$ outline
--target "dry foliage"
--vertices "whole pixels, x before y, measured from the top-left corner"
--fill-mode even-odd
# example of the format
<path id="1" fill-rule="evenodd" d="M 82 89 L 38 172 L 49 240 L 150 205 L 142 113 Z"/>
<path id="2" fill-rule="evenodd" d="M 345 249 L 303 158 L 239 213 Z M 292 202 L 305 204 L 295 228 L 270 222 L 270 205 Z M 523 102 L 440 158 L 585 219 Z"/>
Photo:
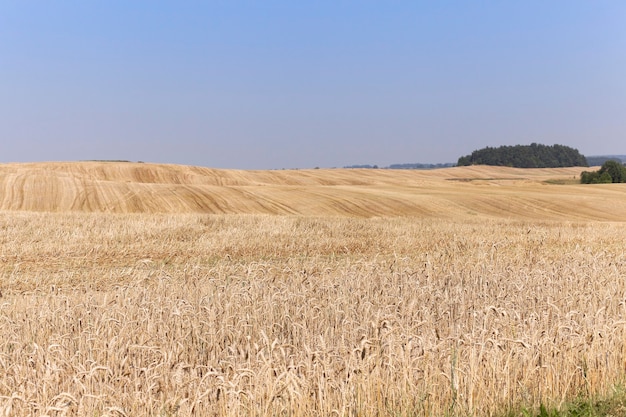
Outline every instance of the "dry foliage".
<path id="1" fill-rule="evenodd" d="M 626 230 L 621 223 L 585 223 L 474 219 L 462 221 L 412 218 L 370 218 L 175 214 L 107 214 L 0 212 L 0 415 L 179 416 L 241 415 L 340 416 L 399 415 L 489 415 L 517 405 L 557 404 L 571 396 L 604 393 L 624 378 L 626 329 Z"/>

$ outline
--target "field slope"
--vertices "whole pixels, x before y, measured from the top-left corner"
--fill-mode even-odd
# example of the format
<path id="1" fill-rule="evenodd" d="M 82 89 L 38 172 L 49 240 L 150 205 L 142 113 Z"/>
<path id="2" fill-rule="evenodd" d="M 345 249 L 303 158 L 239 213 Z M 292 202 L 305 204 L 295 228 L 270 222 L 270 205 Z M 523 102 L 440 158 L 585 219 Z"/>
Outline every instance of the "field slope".
<path id="1" fill-rule="evenodd" d="M 583 168 L 534 169 L 476 166 L 426 171 L 390 170 L 352 170 L 340 169 L 261 171 L 220 170 L 190 166 L 120 162 L 56 162 L 0 164 L 0 210 L 14 210 L 68 212 L 252 214 L 290 214 L 310 216 L 409 216 L 455 218 L 483 216 L 535 220 L 591 220 L 626 221 L 626 187 L 622 185 L 585 186 L 575 183 Z"/>

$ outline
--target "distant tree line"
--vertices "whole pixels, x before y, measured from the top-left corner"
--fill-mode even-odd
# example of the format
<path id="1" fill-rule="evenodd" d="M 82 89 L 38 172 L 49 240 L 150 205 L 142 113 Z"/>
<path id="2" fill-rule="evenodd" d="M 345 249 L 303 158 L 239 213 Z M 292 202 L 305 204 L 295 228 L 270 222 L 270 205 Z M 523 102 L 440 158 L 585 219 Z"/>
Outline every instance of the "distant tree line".
<path id="1" fill-rule="evenodd" d="M 439 163 L 435 164 L 417 163 L 407 163 L 403 164 L 392 164 L 387 168 L 392 169 L 429 169 L 446 168 L 455 166 L 457 164 L 451 163 Z"/>
<path id="2" fill-rule="evenodd" d="M 581 183 L 586 184 L 613 183 L 626 183 L 626 167 L 620 162 L 613 160 L 607 160 L 598 171 L 589 172 L 585 171 L 581 173 Z"/>
<path id="3" fill-rule="evenodd" d="M 117 160 L 113 159 L 99 160 L 95 159 L 93 160 L 83 160 L 86 162 L 93 162 L 112 163 L 132 163 L 132 161 L 128 160 Z M 138 161 L 138 163 L 142 163 L 142 161 Z"/>
<path id="4" fill-rule="evenodd" d="M 344 166 L 344 168 L 351 169 L 378 169 L 378 166 L 376 165 L 364 164 L 355 164 L 357 165 Z"/>
<path id="5" fill-rule="evenodd" d="M 620 156 L 615 156 L 609 155 L 611 156 L 588 156 L 586 157 L 588 165 L 589 166 L 599 166 L 603 165 L 606 161 L 613 160 L 622 163 L 624 162 L 621 158 Z"/>
<path id="6" fill-rule="evenodd" d="M 428 169 L 447 168 L 456 166 L 456 163 L 438 163 L 434 164 L 420 163 L 406 163 L 402 164 L 392 164 L 387 167 L 383 167 L 383 169 L 414 169 L 423 170 Z M 353 169 L 379 169 L 378 165 L 362 164 L 358 165 L 343 166 L 344 168 Z"/>
<path id="7" fill-rule="evenodd" d="M 489 147 L 474 151 L 471 155 L 460 157 L 457 164 L 458 166 L 481 165 L 488 165 L 505 166 L 523 168 L 545 168 L 579 166 L 588 166 L 586 158 L 576 149 L 562 145 L 557 144 L 550 146 L 534 143 L 530 145 L 502 146 L 497 148 Z"/>

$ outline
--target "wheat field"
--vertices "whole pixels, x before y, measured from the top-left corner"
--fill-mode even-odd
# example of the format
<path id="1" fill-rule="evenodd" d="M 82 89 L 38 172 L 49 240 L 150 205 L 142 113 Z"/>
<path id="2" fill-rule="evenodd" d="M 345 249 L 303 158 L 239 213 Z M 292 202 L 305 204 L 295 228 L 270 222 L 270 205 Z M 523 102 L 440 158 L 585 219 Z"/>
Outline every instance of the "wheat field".
<path id="1" fill-rule="evenodd" d="M 232 416 L 249 415 L 262 416 L 493 416 L 523 406 L 558 405 L 577 396 L 604 395 L 623 382 L 626 371 L 626 214 L 624 186 L 586 187 L 570 183 L 576 170 L 520 170 L 480 167 L 424 172 L 322 170 L 262 172 L 214 171 L 215 183 L 209 186 L 206 172 L 195 178 L 186 168 L 161 166 L 143 177 L 111 172 L 151 166 L 135 164 L 76 163 L 72 164 L 17 164 L 1 166 L 0 257 L 0 415 L 15 416 Z M 122 188 L 139 196 L 151 187 L 162 187 L 153 201 L 134 205 L 118 201 Z M 217 210 L 202 212 L 181 197 L 191 187 L 198 205 L 212 189 Z M 48 191 L 39 200 L 32 196 L 44 187 Z M 242 194 L 245 187 L 247 196 L 230 199 L 228 193 Z"/>
<path id="2" fill-rule="evenodd" d="M 220 170 L 188 166 L 114 162 L 57 162 L 47 163 L 0 164 L 0 210 L 15 210 L 59 212 L 146 213 L 258 214 L 313 216 L 344 216 L 357 217 L 410 216 L 458 219 L 470 216 L 540 220 L 595 220 L 626 221 L 626 188 L 604 185 L 590 187 L 576 183 L 584 168 L 528 169 L 476 166 L 431 171 L 401 170 L 355 170 L 341 169 L 250 171 Z"/>

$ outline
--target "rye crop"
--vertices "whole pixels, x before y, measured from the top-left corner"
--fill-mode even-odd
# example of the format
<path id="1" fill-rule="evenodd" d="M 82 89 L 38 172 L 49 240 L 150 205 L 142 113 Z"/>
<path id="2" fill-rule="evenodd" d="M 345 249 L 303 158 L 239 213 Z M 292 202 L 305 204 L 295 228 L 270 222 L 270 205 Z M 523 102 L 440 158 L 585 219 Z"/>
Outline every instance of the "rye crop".
<path id="1" fill-rule="evenodd" d="M 603 395 L 624 380 L 626 361 L 626 230 L 621 223 L 492 220 L 467 218 L 462 221 L 412 218 L 369 218 L 238 215 L 137 215 L 1 212 L 0 221 L 0 415 L 179 416 L 381 416 L 420 416 L 493 415 L 521 407 L 557 406 L 574 397 Z"/>

